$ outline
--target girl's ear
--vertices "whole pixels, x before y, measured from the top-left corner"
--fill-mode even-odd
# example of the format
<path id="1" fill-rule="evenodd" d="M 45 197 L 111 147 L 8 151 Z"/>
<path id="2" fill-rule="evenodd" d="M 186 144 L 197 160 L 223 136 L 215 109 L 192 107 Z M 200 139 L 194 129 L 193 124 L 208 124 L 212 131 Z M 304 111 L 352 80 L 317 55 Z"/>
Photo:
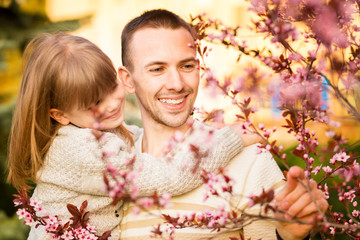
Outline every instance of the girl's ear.
<path id="1" fill-rule="evenodd" d="M 126 90 L 128 94 L 134 94 L 135 92 L 135 88 L 133 82 L 131 78 L 131 74 L 130 73 L 126 68 L 127 67 L 122 66 L 118 68 L 118 75 Z"/>
<path id="2" fill-rule="evenodd" d="M 71 122 L 69 120 L 64 113 L 64 112 L 60 110 L 55 108 L 51 108 L 50 111 L 50 117 L 52 118 L 58 122 L 63 125 L 67 125 Z"/>

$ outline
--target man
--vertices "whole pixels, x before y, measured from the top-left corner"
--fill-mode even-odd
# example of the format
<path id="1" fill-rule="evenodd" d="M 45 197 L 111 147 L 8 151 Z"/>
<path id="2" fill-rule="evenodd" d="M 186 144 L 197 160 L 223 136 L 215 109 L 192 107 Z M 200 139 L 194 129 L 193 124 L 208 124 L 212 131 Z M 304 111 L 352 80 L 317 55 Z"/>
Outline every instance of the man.
<path id="1" fill-rule="evenodd" d="M 129 93 L 135 93 L 138 101 L 144 128 L 143 134 L 136 143 L 137 151 L 147 153 L 155 158 L 160 157 L 164 147 L 163 143 L 174 135 L 177 130 L 186 135 L 189 128 L 188 121 L 197 95 L 199 83 L 199 72 L 195 49 L 188 46 L 195 42 L 191 29 L 185 21 L 176 15 L 166 10 L 152 10 L 145 13 L 129 22 L 124 29 L 122 35 L 122 58 L 124 66 L 119 68 L 119 76 Z M 257 155 L 256 147 L 251 146 L 233 159 L 229 165 L 229 174 L 235 179 L 234 192 L 241 197 L 235 198 L 237 209 L 246 208 L 248 195 L 252 189 L 255 194 L 259 194 L 263 187 L 267 189 L 278 189 L 281 184 L 282 174 L 269 153 Z M 316 206 L 312 201 L 310 196 L 298 179 L 306 183 L 302 169 L 295 167 L 289 170 L 286 184 L 281 190 L 277 191 L 276 198 L 278 206 L 285 211 L 288 219 L 295 217 L 305 221 L 311 220 L 318 212 L 317 205 L 323 213 L 327 209 L 328 205 L 321 192 L 317 188 L 315 182 L 310 184 L 311 195 L 316 201 Z M 259 235 L 264 239 L 303 239 L 307 237 L 312 225 L 278 222 L 274 225 L 267 220 L 252 224 L 256 227 L 244 228 L 245 238 L 259 239 Z M 188 213 L 187 209 L 200 211 L 207 207 L 214 208 L 219 207 L 221 200 L 210 198 L 210 203 L 202 203 L 203 189 L 199 188 L 191 192 L 171 200 L 173 206 L 165 213 Z M 149 226 L 156 223 L 154 217 L 145 217 L 133 218 L 125 211 L 122 227 L 123 232 L 122 239 L 142 239 L 150 234 Z M 225 232 L 219 234 L 200 229 L 182 229 L 174 235 L 176 239 L 199 239 L 205 237 L 225 239 L 231 236 L 240 236 Z M 263 235 L 256 232 L 265 232 Z"/>

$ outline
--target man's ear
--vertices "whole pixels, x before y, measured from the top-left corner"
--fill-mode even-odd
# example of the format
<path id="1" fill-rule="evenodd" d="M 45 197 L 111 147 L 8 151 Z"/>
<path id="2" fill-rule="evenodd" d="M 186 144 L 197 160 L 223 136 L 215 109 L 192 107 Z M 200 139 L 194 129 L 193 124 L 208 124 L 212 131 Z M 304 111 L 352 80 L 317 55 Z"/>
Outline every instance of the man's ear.
<path id="1" fill-rule="evenodd" d="M 118 69 L 118 75 L 126 90 L 128 94 L 134 94 L 135 92 L 135 88 L 133 82 L 131 78 L 131 75 L 129 71 L 126 67 L 122 66 L 121 65 Z"/>
<path id="2" fill-rule="evenodd" d="M 55 108 L 51 108 L 50 111 L 50 117 L 52 118 L 58 122 L 63 125 L 67 125 L 71 122 L 69 120 L 64 113 L 64 112 L 60 110 Z"/>

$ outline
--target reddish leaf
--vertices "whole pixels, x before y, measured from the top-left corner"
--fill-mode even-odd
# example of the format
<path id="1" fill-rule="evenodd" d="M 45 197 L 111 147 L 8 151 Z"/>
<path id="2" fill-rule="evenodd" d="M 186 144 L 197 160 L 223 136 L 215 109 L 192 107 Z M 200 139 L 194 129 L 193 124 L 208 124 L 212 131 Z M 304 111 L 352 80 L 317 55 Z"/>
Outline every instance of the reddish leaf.
<path id="1" fill-rule="evenodd" d="M 111 235 L 111 231 L 106 231 L 106 233 L 105 231 L 101 237 L 99 237 L 99 240 L 107 240 Z"/>
<path id="2" fill-rule="evenodd" d="M 75 216 L 80 217 L 81 214 L 80 213 L 76 206 L 75 206 L 71 204 L 67 204 L 67 208 L 69 212 L 70 212 L 72 216 Z"/>
<path id="3" fill-rule="evenodd" d="M 88 203 L 86 199 L 82 204 L 80 208 L 80 213 L 83 213 L 86 208 L 87 208 L 88 204 Z"/>

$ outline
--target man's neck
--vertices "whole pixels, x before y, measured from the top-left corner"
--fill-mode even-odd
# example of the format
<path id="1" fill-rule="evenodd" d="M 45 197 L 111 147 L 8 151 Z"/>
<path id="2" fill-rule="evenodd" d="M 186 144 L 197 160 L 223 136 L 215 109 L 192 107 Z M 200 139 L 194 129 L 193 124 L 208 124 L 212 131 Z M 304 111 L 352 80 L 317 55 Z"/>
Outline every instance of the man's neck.
<path id="1" fill-rule="evenodd" d="M 165 145 L 168 140 L 173 136 L 176 131 L 181 131 L 184 135 L 189 128 L 191 127 L 186 123 L 179 127 L 173 128 L 175 127 L 170 127 L 151 121 L 152 122 L 147 121 L 146 123 L 143 123 L 144 132 L 142 140 L 142 152 L 145 152 L 155 157 L 161 157 L 165 149 Z"/>

